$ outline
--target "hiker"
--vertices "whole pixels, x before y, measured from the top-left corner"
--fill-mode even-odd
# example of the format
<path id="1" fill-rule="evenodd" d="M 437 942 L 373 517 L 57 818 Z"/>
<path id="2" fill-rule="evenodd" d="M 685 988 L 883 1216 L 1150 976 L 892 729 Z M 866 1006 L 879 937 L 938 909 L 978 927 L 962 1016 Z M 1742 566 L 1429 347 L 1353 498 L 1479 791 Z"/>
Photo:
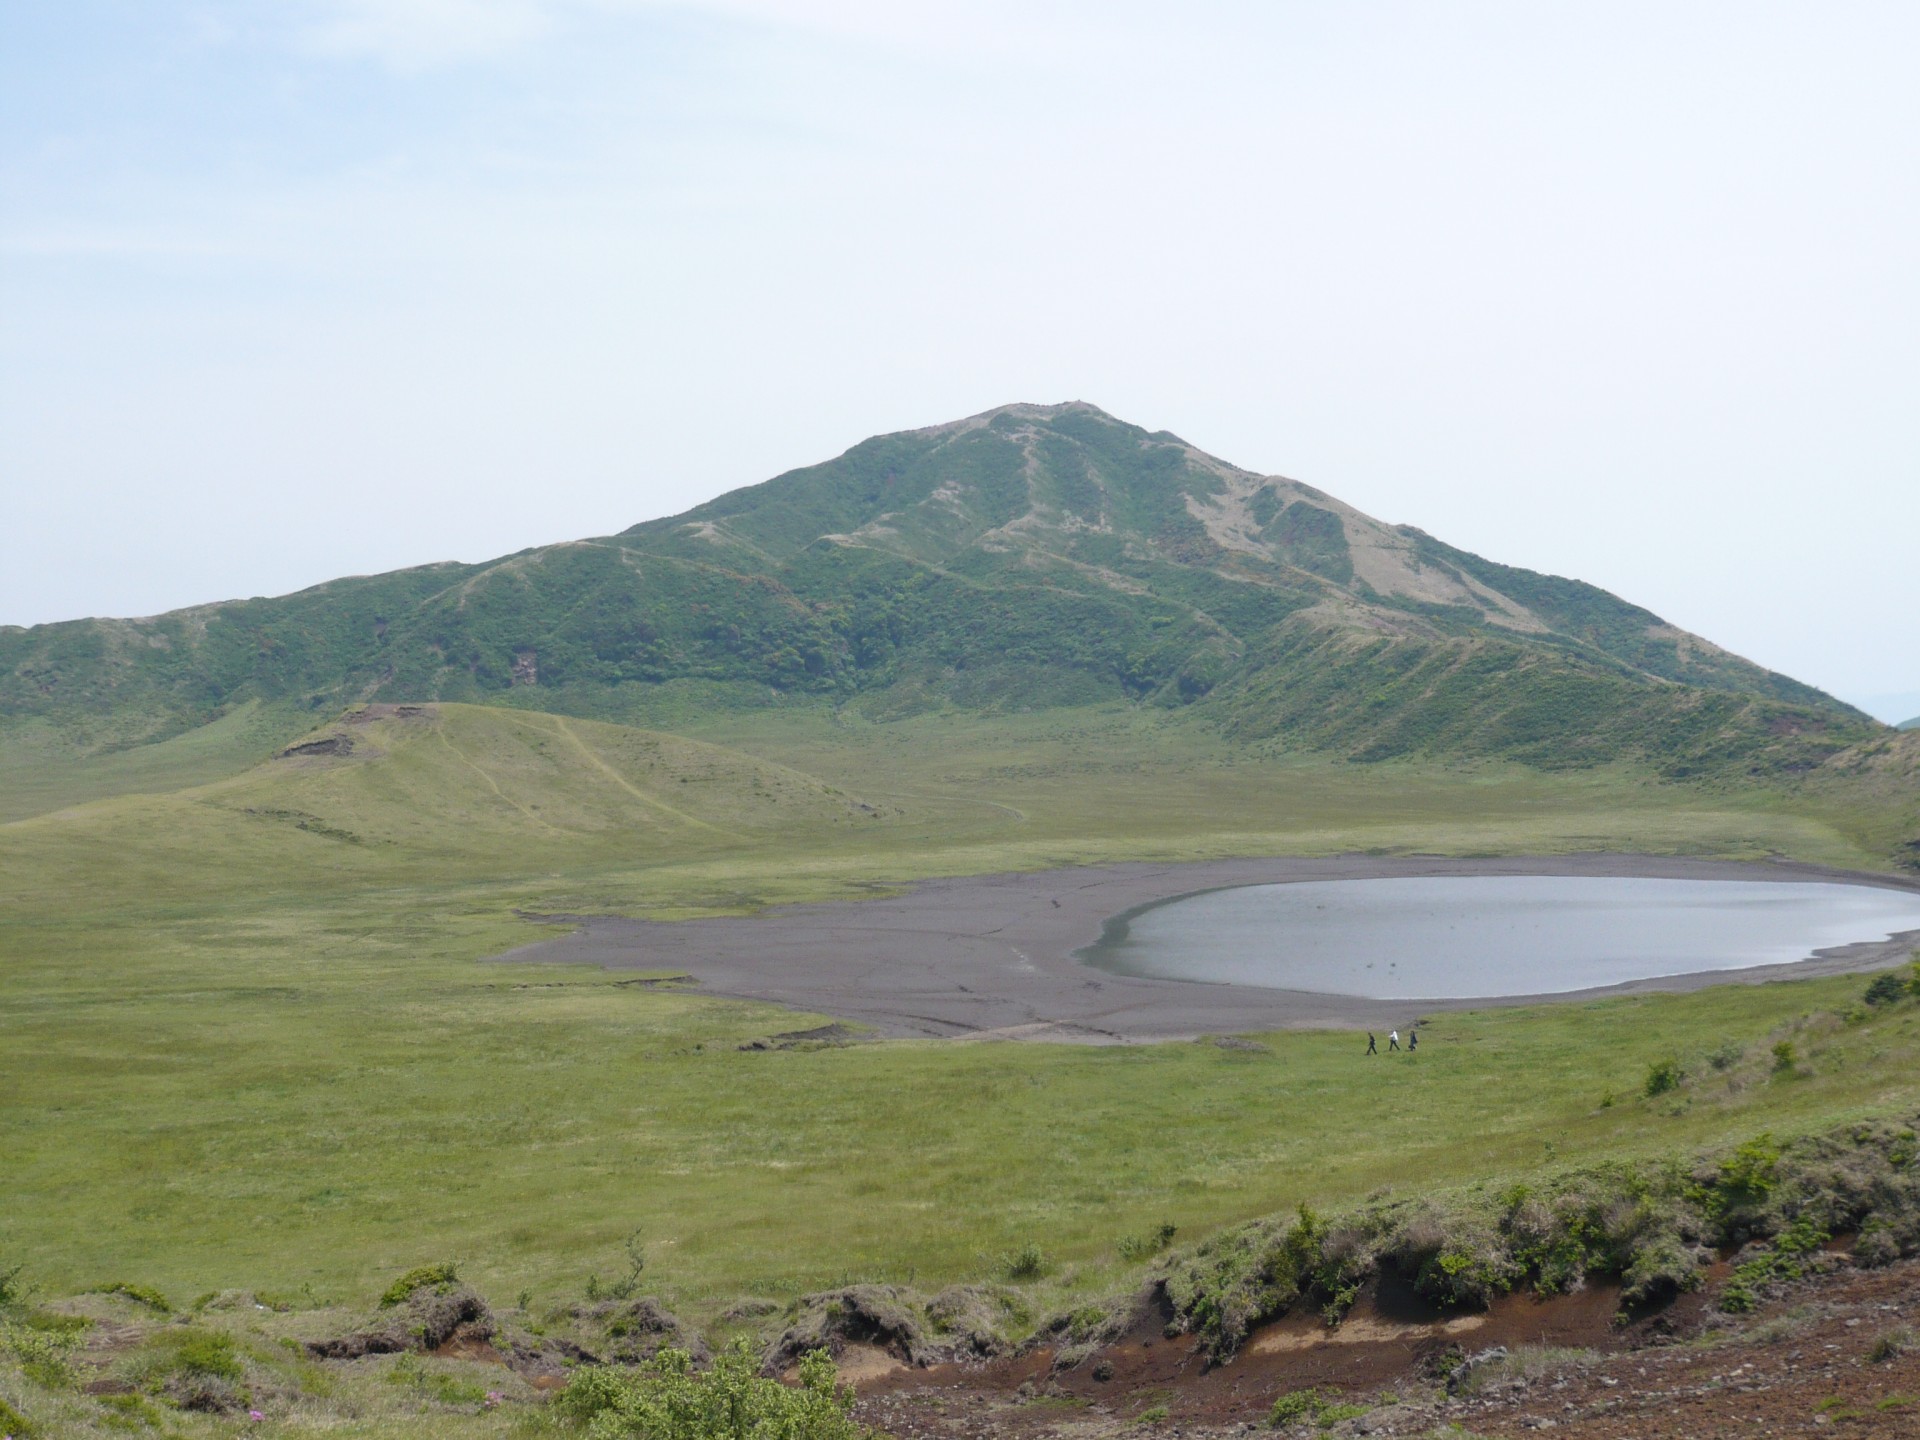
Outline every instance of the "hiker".
<path id="1" fill-rule="evenodd" d="M 1408 1053 L 1412 1053 L 1417 1050 L 1417 1030 L 1410 1029 L 1409 1033 L 1407 1049 Z"/>
<path id="2" fill-rule="evenodd" d="M 1395 1030 L 1390 1032 L 1389 1039 L 1389 1048 L 1390 1052 L 1396 1052 L 1400 1050 L 1398 1039 L 1398 1032 Z"/>
<path id="3" fill-rule="evenodd" d="M 1368 1043 L 1366 1054 L 1370 1056 L 1378 1053 L 1374 1033 L 1368 1032 Z"/>

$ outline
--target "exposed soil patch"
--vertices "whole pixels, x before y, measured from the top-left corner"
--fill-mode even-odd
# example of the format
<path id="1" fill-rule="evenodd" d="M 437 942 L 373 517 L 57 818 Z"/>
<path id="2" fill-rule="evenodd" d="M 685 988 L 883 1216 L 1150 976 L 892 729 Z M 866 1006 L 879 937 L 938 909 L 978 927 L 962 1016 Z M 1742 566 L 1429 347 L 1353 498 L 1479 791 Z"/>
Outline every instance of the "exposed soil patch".
<path id="1" fill-rule="evenodd" d="M 830 1045 L 843 1045 L 851 1043 L 860 1038 L 862 1032 L 843 1023 L 835 1022 L 821 1026 L 786 1032 L 742 1044 L 738 1048 L 745 1051 L 785 1050 Z"/>
<path id="2" fill-rule="evenodd" d="M 1101 1437 L 1157 1433 L 1195 1437 L 1277 1434 L 1522 1436 L 1547 1431 L 1581 1440 L 1700 1440 L 1771 1435 L 1920 1436 L 1920 1345 L 1904 1327 L 1920 1322 L 1920 1261 L 1876 1270 L 1846 1264 L 1737 1319 L 1717 1312 L 1711 1290 L 1627 1325 L 1617 1323 L 1618 1290 L 1606 1285 L 1548 1299 L 1512 1294 L 1477 1317 L 1435 1316 L 1409 1294 L 1371 1290 L 1336 1332 L 1310 1317 L 1293 1317 L 1258 1331 L 1234 1361 L 1207 1370 L 1189 1338 L 1167 1340 L 1138 1329 L 1062 1371 L 1048 1350 L 992 1362 L 844 1374 L 860 1393 L 859 1418 L 905 1440 L 981 1440 L 985 1437 Z M 1307 1390 L 1352 1411 L 1322 1428 L 1310 1420 L 1266 1430 L 1276 1399 Z"/>
<path id="3" fill-rule="evenodd" d="M 350 754 L 354 747 L 353 739 L 346 735 L 330 735 L 320 739 L 287 747 L 280 752 L 283 758 L 331 756 L 344 756 Z"/>
<path id="4" fill-rule="evenodd" d="M 1132 865 L 925 881 L 882 899 L 776 908 L 754 917 L 655 922 L 616 917 L 528 916 L 576 927 L 570 935 L 515 949 L 499 959 L 681 972 L 711 994 L 775 1003 L 861 1022 L 884 1035 L 1116 1043 L 1302 1027 L 1406 1028 L 1420 1013 L 1768 981 L 1875 968 L 1905 959 L 1911 941 L 1847 946 L 1798 963 L 1655 979 L 1602 989 L 1488 1000 L 1384 1001 L 1267 988 L 1119 976 L 1081 964 L 1075 952 L 1099 940 L 1106 920 L 1144 905 L 1213 888 L 1285 882 L 1419 876 L 1561 875 L 1776 881 L 1836 880 L 1915 891 L 1920 881 L 1787 863 L 1750 864 L 1628 855 L 1479 858 L 1357 856 L 1236 860 L 1184 865 Z"/>
<path id="5" fill-rule="evenodd" d="M 325 1359 L 357 1359 L 368 1355 L 401 1353 L 411 1351 L 432 1353 L 453 1344 L 472 1346 L 491 1341 L 496 1330 L 486 1303 L 476 1292 L 463 1285 L 418 1288 L 401 1304 L 383 1313 L 376 1325 L 331 1339 L 311 1342 L 306 1347 L 315 1357 Z"/>

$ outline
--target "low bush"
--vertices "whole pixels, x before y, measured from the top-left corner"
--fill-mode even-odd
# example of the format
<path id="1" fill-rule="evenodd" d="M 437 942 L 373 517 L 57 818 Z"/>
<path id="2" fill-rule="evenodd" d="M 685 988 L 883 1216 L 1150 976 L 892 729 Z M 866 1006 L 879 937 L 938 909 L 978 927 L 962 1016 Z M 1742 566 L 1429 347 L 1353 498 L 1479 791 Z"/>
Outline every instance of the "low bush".
<path id="1" fill-rule="evenodd" d="M 1274 1403 L 1268 1417 L 1269 1426 L 1277 1427 L 1299 1424 L 1309 1424 L 1322 1429 L 1368 1414 L 1369 1406 L 1345 1402 L 1323 1396 L 1317 1389 L 1309 1388 L 1283 1394 Z"/>
<path id="2" fill-rule="evenodd" d="M 634 1371 L 594 1367 L 579 1370 L 553 1403 L 557 1413 L 583 1427 L 591 1440 L 618 1440 L 629 1435 L 654 1440 L 860 1440 L 869 1433 L 851 1419 L 852 1393 L 836 1384 L 834 1365 L 826 1351 L 814 1351 L 801 1359 L 795 1386 L 760 1376 L 758 1360 L 748 1343 L 741 1339 L 719 1354 L 706 1372 L 694 1372 L 687 1352 L 666 1349 Z"/>
<path id="3" fill-rule="evenodd" d="M 1655 1098 L 1678 1089 L 1685 1077 L 1685 1073 L 1678 1058 L 1670 1056 L 1656 1060 L 1650 1065 L 1643 1087 L 1646 1098 Z"/>
<path id="4" fill-rule="evenodd" d="M 1122 1259 L 1136 1263 L 1150 1258 L 1162 1252 L 1168 1247 L 1177 1231 L 1177 1227 L 1170 1223 L 1162 1223 L 1152 1231 L 1122 1237 L 1117 1246 L 1118 1252 Z"/>
<path id="5" fill-rule="evenodd" d="M 1871 981 L 1864 992 L 1863 999 L 1868 1006 L 1883 1006 L 1907 999 L 1913 992 L 1912 985 L 1915 977 L 1911 968 L 1881 972 Z"/>
<path id="6" fill-rule="evenodd" d="M 1035 1280 L 1044 1273 L 1046 1263 L 1044 1253 L 1036 1243 L 1028 1242 L 1003 1257 L 1001 1267 L 1005 1278 L 1011 1281 Z"/>
<path id="7" fill-rule="evenodd" d="M 1873 1363 L 1886 1363 L 1912 1352 L 1920 1342 L 1912 1328 L 1901 1324 L 1879 1335 L 1868 1349 L 1866 1358 Z"/>
<path id="8" fill-rule="evenodd" d="M 419 1290 L 430 1288 L 437 1290 L 449 1289 L 460 1283 L 456 1265 L 451 1262 L 417 1267 L 406 1272 L 396 1279 L 380 1297 L 379 1306 L 386 1308 L 403 1304 Z"/>
<path id="9" fill-rule="evenodd" d="M 1735 1042 L 1729 1041 L 1718 1047 L 1707 1055 L 1708 1065 L 1717 1072 L 1723 1072 L 1731 1069 L 1743 1059 L 1746 1052 L 1744 1047 Z"/>
<path id="10" fill-rule="evenodd" d="M 1657 1306 L 1701 1285 L 1714 1248 L 1753 1245 L 1728 1288 L 1731 1308 L 1751 1307 L 1766 1291 L 1818 1268 L 1820 1246 L 1829 1234 L 1857 1232 L 1856 1258 L 1877 1265 L 1920 1252 L 1920 1137 L 1911 1126 L 1876 1120 L 1782 1142 L 1766 1134 L 1688 1165 L 1669 1160 L 1574 1169 L 1494 1194 L 1476 1190 L 1417 1201 L 1380 1197 L 1328 1223 L 1304 1209 L 1292 1225 L 1270 1218 L 1218 1235 L 1169 1263 L 1165 1285 L 1175 1332 L 1192 1333 L 1215 1362 L 1231 1356 L 1254 1327 L 1310 1303 L 1336 1324 L 1364 1284 L 1385 1272 L 1399 1275 L 1437 1303 L 1469 1309 L 1523 1284 L 1551 1294 L 1595 1277 L 1616 1279 L 1629 1310 Z"/>
<path id="11" fill-rule="evenodd" d="M 623 1241 L 628 1263 L 627 1272 L 618 1279 L 603 1285 L 596 1273 L 588 1276 L 585 1292 L 588 1300 L 597 1302 L 603 1300 L 624 1301 L 631 1300 L 638 1292 L 641 1276 L 647 1264 L 647 1257 L 640 1230 L 635 1230 Z"/>
<path id="12" fill-rule="evenodd" d="M 11 1440 L 37 1440 L 41 1433 L 37 1426 L 25 1415 L 4 1399 L 0 1397 L 0 1430 Z"/>
<path id="13" fill-rule="evenodd" d="M 132 1368 L 140 1390 L 160 1396 L 181 1409 L 210 1413 L 227 1413 L 247 1406 L 246 1366 L 232 1336 L 223 1332 L 193 1327 L 169 1327 L 154 1334 Z"/>
<path id="14" fill-rule="evenodd" d="M 1750 1313 L 1771 1288 L 1802 1278 L 1813 1269 L 1821 1247 L 1831 1236 L 1807 1216 L 1796 1219 L 1753 1256 L 1737 1265 L 1722 1293 L 1719 1308 L 1728 1313 Z"/>
<path id="15" fill-rule="evenodd" d="M 0 1351 L 12 1355 L 30 1379 L 50 1388 L 62 1388 L 75 1383 L 76 1372 L 70 1357 L 81 1344 L 81 1330 L 62 1326 L 38 1328 L 31 1323 L 0 1322 Z"/>

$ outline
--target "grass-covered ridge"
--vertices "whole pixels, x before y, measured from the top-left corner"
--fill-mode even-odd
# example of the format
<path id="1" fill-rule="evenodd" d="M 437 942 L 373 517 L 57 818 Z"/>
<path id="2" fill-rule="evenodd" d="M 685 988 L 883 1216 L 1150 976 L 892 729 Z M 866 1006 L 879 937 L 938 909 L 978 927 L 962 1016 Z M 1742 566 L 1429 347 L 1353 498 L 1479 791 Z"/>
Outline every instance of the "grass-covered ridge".
<path id="1" fill-rule="evenodd" d="M 870 439 L 836 458 L 614 536 L 530 550 L 482 564 L 445 564 L 334 582 L 295 595 L 208 605 L 145 620 L 89 620 L 0 632 L 0 729 L 33 729 L 87 755 L 183 734 L 253 703 L 286 733 L 354 701 L 524 703 L 549 711 L 649 724 L 691 690 L 706 709 L 851 705 L 880 717 L 943 708 L 1004 711 L 1125 699 L 1200 709 L 1233 730 L 1350 756 L 1499 757 L 1564 768 L 1630 758 L 1672 774 L 1796 773 L 1881 730 L 1870 720 L 1809 687 L 1763 670 L 1592 586 L 1488 562 L 1413 531 L 1385 526 L 1304 484 L 1251 473 L 1082 405 L 1006 407 L 956 424 Z M 1340 705 L 1298 699 L 1338 693 Z"/>

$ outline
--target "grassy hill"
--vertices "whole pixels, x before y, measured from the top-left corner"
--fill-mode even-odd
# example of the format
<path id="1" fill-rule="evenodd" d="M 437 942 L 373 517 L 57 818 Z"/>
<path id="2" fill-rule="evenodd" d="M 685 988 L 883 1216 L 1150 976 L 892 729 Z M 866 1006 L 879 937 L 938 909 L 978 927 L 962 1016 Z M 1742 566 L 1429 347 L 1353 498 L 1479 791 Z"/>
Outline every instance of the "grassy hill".
<path id="1" fill-rule="evenodd" d="M 938 805 L 874 803 L 782 764 L 700 741 L 570 717 L 452 704 L 355 707 L 237 775 L 167 793 L 130 794 L 53 811 L 0 828 L 0 859 L 14 875 L 14 890 L 91 906 L 85 897 L 107 888 L 216 899 L 238 888 L 255 894 L 398 883 L 456 886 L 489 877 L 538 875 L 568 868 L 652 865 L 667 859 L 750 854 L 771 844 L 822 847 L 879 842 L 905 819 L 939 823 Z"/>
<path id="2" fill-rule="evenodd" d="M 0 632 L 0 722 L 59 756 L 99 756 L 184 736 L 247 707 L 280 740 L 352 702 L 476 702 L 658 725 L 686 715 L 800 704 L 892 717 L 946 707 L 1002 712 L 1122 699 L 1196 709 L 1244 741 L 1270 739 L 1350 757 L 1510 758 L 1550 768 L 1637 758 L 1669 776 L 1802 772 L 1883 728 L 1817 690 L 1755 666 L 1593 586 L 1488 562 L 1409 528 L 1387 526 L 1302 483 L 1240 470 L 1164 432 L 1148 433 L 1083 404 L 1006 407 L 956 423 L 867 440 L 839 457 L 610 537 L 533 549 L 481 565 L 444 564 L 334 582 L 291 596 L 208 605 L 144 620 L 86 620 Z"/>
<path id="3" fill-rule="evenodd" d="M 873 823 L 891 813 L 790 769 L 699 741 L 555 715 L 503 712 L 464 705 L 356 706 L 339 720 L 301 737 L 263 767 L 199 791 L 199 801 L 231 814 L 282 821 L 329 840 L 351 844 L 467 849 L 617 835 L 632 852 L 742 843 L 752 834 Z"/>

